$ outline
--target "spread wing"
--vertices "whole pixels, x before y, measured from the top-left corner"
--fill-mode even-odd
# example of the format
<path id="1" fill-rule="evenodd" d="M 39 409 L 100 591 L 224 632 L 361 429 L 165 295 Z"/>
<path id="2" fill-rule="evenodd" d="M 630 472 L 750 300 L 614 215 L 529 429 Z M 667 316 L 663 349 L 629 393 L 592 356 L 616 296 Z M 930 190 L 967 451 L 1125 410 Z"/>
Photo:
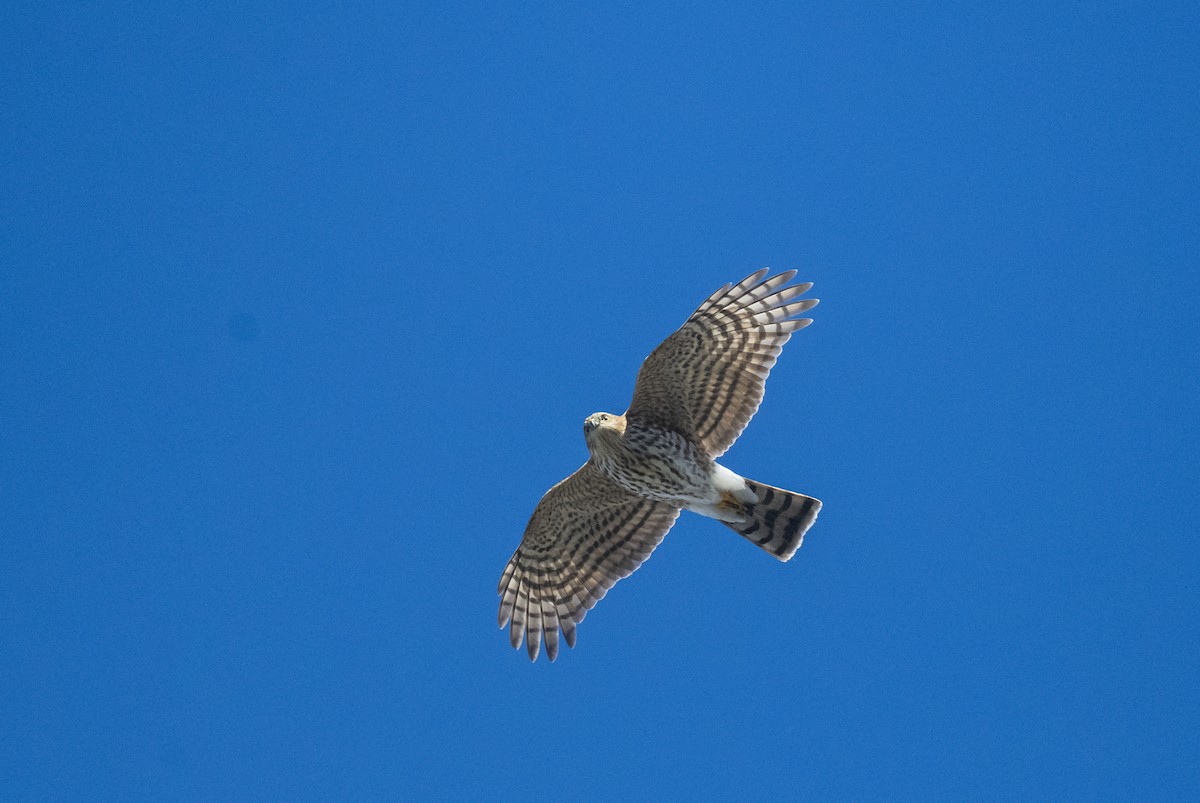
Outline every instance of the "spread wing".
<path id="1" fill-rule="evenodd" d="M 630 494 L 602 475 L 590 461 L 548 491 L 533 512 L 521 543 L 504 571 L 498 587 L 500 596 L 499 627 L 510 624 L 510 641 L 516 649 L 525 637 L 530 660 L 536 660 L 543 637 L 551 662 L 557 657 L 559 628 L 568 645 L 574 647 L 576 626 L 617 581 L 629 575 L 647 558 L 671 528 L 680 509 Z"/>
<path id="2" fill-rule="evenodd" d="M 726 285 L 709 297 L 678 330 L 657 347 L 642 364 L 627 416 L 692 435 L 714 459 L 724 453 L 739 436 L 762 402 L 765 382 L 782 349 L 793 333 L 812 323 L 811 319 L 793 317 L 817 305 L 817 299 L 793 300 L 813 287 L 810 283 L 784 287 L 796 274 L 791 270 L 764 280 L 768 270 L 763 268 L 736 285 Z"/>

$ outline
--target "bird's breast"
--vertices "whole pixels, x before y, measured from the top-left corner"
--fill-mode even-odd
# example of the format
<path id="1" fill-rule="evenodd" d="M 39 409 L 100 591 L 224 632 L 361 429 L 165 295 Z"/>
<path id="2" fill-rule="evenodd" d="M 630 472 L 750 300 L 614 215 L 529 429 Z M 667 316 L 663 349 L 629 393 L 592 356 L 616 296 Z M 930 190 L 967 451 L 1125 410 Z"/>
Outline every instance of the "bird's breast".
<path id="1" fill-rule="evenodd" d="M 700 448 L 678 433 L 660 430 L 636 430 L 631 427 L 619 443 L 610 443 L 599 449 L 593 449 L 593 458 L 599 468 L 616 483 L 633 493 L 656 500 L 683 503 L 706 501 L 712 495 L 711 462 Z"/>

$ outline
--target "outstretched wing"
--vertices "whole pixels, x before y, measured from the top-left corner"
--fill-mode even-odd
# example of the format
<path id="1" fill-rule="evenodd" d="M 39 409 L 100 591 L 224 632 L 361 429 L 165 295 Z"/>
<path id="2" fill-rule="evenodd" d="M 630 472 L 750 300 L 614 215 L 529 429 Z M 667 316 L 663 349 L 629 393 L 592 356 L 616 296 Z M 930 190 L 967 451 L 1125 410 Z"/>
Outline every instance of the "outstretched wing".
<path id="1" fill-rule="evenodd" d="M 818 304 L 816 299 L 793 300 L 813 287 L 811 283 L 783 287 L 796 276 L 792 270 L 764 280 L 768 270 L 763 268 L 736 285 L 726 285 L 709 297 L 689 319 L 648 356 L 640 370 L 627 416 L 692 435 L 714 459 L 724 453 L 739 436 L 760 405 L 769 373 L 790 336 L 813 321 L 794 317 Z"/>
<path id="2" fill-rule="evenodd" d="M 600 473 L 590 461 L 548 491 L 534 510 L 521 543 L 504 571 L 498 587 L 500 628 L 510 624 L 510 641 L 517 649 L 525 638 L 530 659 L 535 661 L 544 637 L 550 661 L 557 657 L 559 628 L 568 645 L 574 647 L 576 626 L 617 581 L 629 575 L 647 558 L 671 528 L 680 509 L 630 494 Z"/>

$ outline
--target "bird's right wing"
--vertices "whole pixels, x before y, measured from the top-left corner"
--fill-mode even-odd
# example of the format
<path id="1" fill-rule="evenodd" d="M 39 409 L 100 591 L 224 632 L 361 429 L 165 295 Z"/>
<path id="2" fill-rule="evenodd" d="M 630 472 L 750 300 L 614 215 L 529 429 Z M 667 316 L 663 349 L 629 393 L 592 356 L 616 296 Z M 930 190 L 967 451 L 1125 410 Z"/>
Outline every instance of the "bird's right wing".
<path id="1" fill-rule="evenodd" d="M 510 641 L 516 649 L 525 638 L 530 659 L 535 660 L 544 637 L 548 657 L 553 661 L 558 653 L 559 627 L 569 647 L 575 646 L 575 627 L 617 581 L 629 575 L 647 558 L 671 528 L 680 509 L 631 494 L 601 474 L 590 461 L 548 491 L 537 506 L 527 526 L 522 542 L 508 563 L 497 589 L 500 596 L 499 627 L 510 625 Z"/>
<path id="2" fill-rule="evenodd" d="M 714 459 L 724 453 L 738 437 L 760 405 L 769 373 L 789 336 L 811 323 L 811 319 L 794 317 L 817 305 L 817 299 L 793 300 L 810 290 L 811 283 L 784 287 L 796 274 L 791 270 L 762 281 L 768 272 L 762 269 L 736 285 L 726 285 L 712 295 L 645 360 L 639 372 L 632 401 L 626 416 L 694 436 Z"/>

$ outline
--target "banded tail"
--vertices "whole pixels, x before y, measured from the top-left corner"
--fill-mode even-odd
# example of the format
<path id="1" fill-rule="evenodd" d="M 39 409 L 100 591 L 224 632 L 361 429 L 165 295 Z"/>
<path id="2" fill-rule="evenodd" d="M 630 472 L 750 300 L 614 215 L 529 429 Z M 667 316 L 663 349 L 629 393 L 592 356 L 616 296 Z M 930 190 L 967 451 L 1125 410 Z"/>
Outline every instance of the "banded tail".
<path id="1" fill-rule="evenodd" d="M 758 502 L 743 505 L 751 521 L 744 524 L 722 522 L 783 562 L 789 560 L 800 546 L 805 534 L 815 521 L 823 503 L 815 498 L 748 480 L 746 485 L 757 496 Z"/>

